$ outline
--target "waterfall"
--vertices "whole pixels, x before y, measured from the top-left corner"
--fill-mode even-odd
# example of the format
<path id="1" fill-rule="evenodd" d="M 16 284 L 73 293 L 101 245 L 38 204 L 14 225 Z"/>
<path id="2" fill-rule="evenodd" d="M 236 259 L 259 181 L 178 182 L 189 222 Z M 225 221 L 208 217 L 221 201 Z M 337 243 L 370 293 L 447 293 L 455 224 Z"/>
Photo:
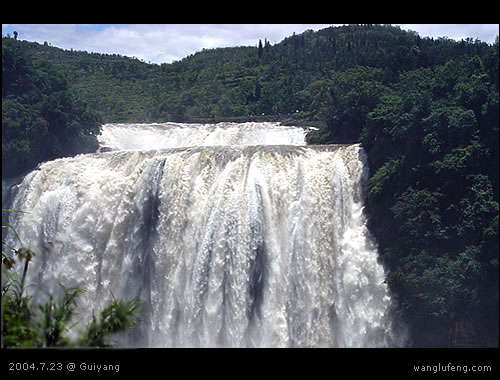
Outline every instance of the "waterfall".
<path id="1" fill-rule="evenodd" d="M 102 128 L 100 152 L 46 162 L 30 173 L 12 191 L 11 208 L 29 212 L 12 215 L 9 222 L 15 226 L 24 245 L 39 253 L 30 268 L 33 297 L 37 297 L 36 288 L 55 291 L 57 283 L 84 288 L 85 293 L 78 303 L 83 315 L 99 309 L 113 297 L 140 298 L 145 305 L 141 321 L 122 345 L 143 347 L 384 347 L 402 345 L 403 339 L 396 330 L 391 311 L 393 302 L 385 281 L 384 269 L 377 259 L 376 246 L 367 229 L 363 208 L 363 183 L 368 173 L 364 153 L 360 144 L 306 146 L 304 129 L 269 123 L 242 123 L 196 124 L 166 123 L 162 124 L 106 124 Z"/>

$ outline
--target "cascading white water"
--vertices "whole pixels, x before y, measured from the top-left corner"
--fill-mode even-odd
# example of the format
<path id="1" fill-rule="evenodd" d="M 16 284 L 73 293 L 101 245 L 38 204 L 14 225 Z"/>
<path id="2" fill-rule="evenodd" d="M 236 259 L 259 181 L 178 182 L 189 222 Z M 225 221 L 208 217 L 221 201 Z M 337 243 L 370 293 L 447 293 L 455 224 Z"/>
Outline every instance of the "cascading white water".
<path id="1" fill-rule="evenodd" d="M 257 123 L 249 122 L 244 123 L 195 124 L 177 123 L 153 124 L 118 124 L 106 125 L 102 130 L 99 140 L 101 146 L 114 150 L 146 150 L 198 146 L 259 145 L 305 145 L 304 129 L 300 128 L 287 126 L 277 126 L 272 123 Z"/>
<path id="2" fill-rule="evenodd" d="M 58 283 L 86 288 L 86 293 L 79 303 L 86 312 L 102 307 L 112 297 L 139 297 L 147 307 L 141 322 L 125 345 L 155 347 L 378 347 L 402 345 L 404 339 L 395 330 L 391 315 L 391 299 L 375 246 L 367 230 L 363 213 L 362 185 L 366 174 L 364 153 L 360 145 L 305 146 L 304 129 L 267 123 L 197 125 L 171 124 L 109 124 L 104 126 L 99 142 L 113 151 L 53 160 L 27 175 L 16 190 L 11 208 L 30 212 L 15 216 L 14 224 L 24 244 L 40 254 L 33 262 L 30 280 L 53 292 Z"/>

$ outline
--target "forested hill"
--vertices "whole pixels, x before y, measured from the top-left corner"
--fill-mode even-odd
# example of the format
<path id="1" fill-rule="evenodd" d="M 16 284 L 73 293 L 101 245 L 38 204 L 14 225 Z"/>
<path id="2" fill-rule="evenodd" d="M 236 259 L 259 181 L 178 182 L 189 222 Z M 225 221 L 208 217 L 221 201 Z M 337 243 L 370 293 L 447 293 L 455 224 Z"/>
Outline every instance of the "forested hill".
<path id="1" fill-rule="evenodd" d="M 2 167 L 4 176 L 12 176 L 32 168 L 40 161 L 95 149 L 99 122 L 211 121 L 259 119 L 290 120 L 320 127 L 318 131 L 307 136 L 310 143 L 362 142 L 367 153 L 371 174 L 366 190 L 370 228 L 378 240 L 381 256 L 388 270 L 387 280 L 399 302 L 397 311 L 409 326 L 414 346 L 477 345 L 498 345 L 498 230 L 499 172 L 498 131 L 499 122 L 498 39 L 491 45 L 471 38 L 458 42 L 445 38 L 423 38 L 395 27 L 375 25 L 353 25 L 306 32 L 288 37 L 277 45 L 257 40 L 255 46 L 204 50 L 171 64 L 156 65 L 121 56 L 62 50 L 51 46 L 6 38 L 2 38 Z"/>
<path id="2" fill-rule="evenodd" d="M 357 141 L 366 116 L 385 93 L 400 82 L 400 74 L 421 68 L 435 69 L 451 60 L 460 67 L 467 58 L 479 57 L 490 82 L 498 83 L 498 43 L 493 46 L 471 39 L 459 42 L 444 38 L 439 39 L 421 38 L 416 33 L 403 31 L 396 27 L 375 25 L 353 25 L 327 28 L 316 32 L 310 31 L 288 37 L 274 46 L 265 41 L 256 41 L 255 47 L 239 47 L 204 50 L 172 64 L 150 64 L 128 57 L 60 49 L 50 46 L 50 41 L 40 44 L 9 38 L 2 38 L 2 92 L 3 106 L 3 161 L 10 164 L 4 168 L 4 175 L 11 176 L 33 167 L 38 162 L 56 157 L 94 149 L 96 129 L 100 123 L 113 122 L 208 121 L 261 119 L 306 121 L 323 129 L 315 136 L 310 136 L 310 142 L 346 142 Z"/>
<path id="3" fill-rule="evenodd" d="M 447 39 L 420 38 L 416 33 L 403 31 L 396 27 L 371 25 L 326 28 L 317 32 L 310 31 L 288 37 L 278 44 L 272 46 L 265 40 L 256 42 L 254 47 L 239 47 L 204 50 L 172 64 L 150 64 L 128 57 L 58 49 L 50 45 L 3 39 L 3 44 L 11 48 L 14 42 L 34 67 L 42 61 L 49 61 L 54 69 L 64 73 L 70 89 L 106 122 L 192 121 L 200 119 L 217 120 L 224 118 L 245 118 L 266 115 L 288 115 L 297 111 L 307 114 L 318 112 L 319 80 L 330 80 L 333 73 L 359 66 L 383 70 L 378 77 L 384 85 L 398 82 L 400 73 L 422 67 L 429 68 L 446 63 L 450 59 L 460 59 L 463 55 L 485 57 L 495 49 L 483 42 L 470 40 L 459 42 Z"/>

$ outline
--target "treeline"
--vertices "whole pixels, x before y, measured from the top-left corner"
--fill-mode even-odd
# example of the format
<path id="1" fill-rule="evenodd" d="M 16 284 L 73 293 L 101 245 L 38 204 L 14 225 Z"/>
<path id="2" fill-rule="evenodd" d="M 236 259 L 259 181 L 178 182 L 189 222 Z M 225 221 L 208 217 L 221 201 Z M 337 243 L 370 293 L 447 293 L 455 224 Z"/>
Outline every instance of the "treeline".
<path id="1" fill-rule="evenodd" d="M 414 346 L 442 346 L 462 341 L 478 345 L 498 345 L 498 124 L 498 40 L 492 45 L 471 38 L 458 42 L 445 38 L 421 38 L 417 33 L 402 31 L 398 27 L 375 25 L 349 25 L 292 35 L 276 45 L 260 40 L 255 46 L 204 50 L 171 64 L 153 65 L 128 57 L 63 50 L 41 44 L 3 39 L 2 49 L 3 59 L 3 165 L 11 175 L 28 166 L 27 158 L 38 156 L 39 160 L 80 150 L 88 151 L 94 148 L 97 122 L 138 122 L 247 120 L 271 117 L 306 122 L 320 129 L 308 136 L 309 143 L 339 143 L 362 142 L 368 156 L 371 174 L 366 191 L 370 228 L 378 242 L 382 258 L 388 270 L 388 283 L 398 300 L 398 312 L 409 326 Z"/>
<path id="2" fill-rule="evenodd" d="M 161 90 L 151 116 L 154 120 L 173 119 L 188 121 L 200 118 L 218 120 L 225 117 L 251 118 L 266 115 L 279 115 L 284 116 L 297 113 L 303 116 L 315 115 L 317 108 L 313 101 L 316 95 L 317 81 L 329 79 L 335 74 L 357 66 L 363 66 L 383 69 L 382 82 L 386 85 L 398 81 L 399 73 L 421 67 L 432 67 L 439 64 L 444 64 L 447 60 L 463 56 L 483 55 L 492 48 L 485 43 L 469 40 L 458 43 L 445 38 L 437 40 L 421 38 L 415 33 L 403 31 L 396 27 L 373 25 L 350 26 L 326 28 L 317 32 L 307 31 L 299 35 L 294 35 L 273 46 L 266 41 L 259 41 L 259 47 L 244 47 L 208 50 L 197 53 L 171 65 L 162 65 L 163 75 L 157 85 Z"/>
<path id="3" fill-rule="evenodd" d="M 33 168 L 40 162 L 79 153 L 95 151 L 98 146 L 96 136 L 99 132 L 99 118 L 78 97 L 76 93 L 70 89 L 65 72 L 57 69 L 49 60 L 33 60 L 20 42 L 12 39 L 2 38 L 2 176 L 8 177 L 18 175 Z"/>
<path id="4" fill-rule="evenodd" d="M 471 40 L 456 42 L 445 38 L 436 40 L 428 38 L 421 38 L 415 33 L 403 31 L 396 27 L 375 25 L 352 25 L 324 29 L 317 32 L 310 31 L 288 37 L 278 44 L 272 45 L 265 39 L 253 47 L 240 47 L 203 50 L 171 64 L 148 64 L 137 59 L 114 55 L 60 49 L 44 44 L 15 40 L 32 62 L 50 61 L 55 69 L 65 73 L 70 88 L 105 122 L 143 122 L 180 121 L 217 121 L 225 118 L 246 119 L 272 115 L 284 116 L 292 113 L 309 116 L 317 111 L 312 103 L 317 86 L 312 85 L 317 81 L 331 78 L 332 74 L 357 66 L 366 66 L 383 70 L 382 82 L 386 85 L 398 81 L 398 73 L 420 67 L 431 67 L 462 56 L 484 55 L 492 47 L 485 43 Z"/>

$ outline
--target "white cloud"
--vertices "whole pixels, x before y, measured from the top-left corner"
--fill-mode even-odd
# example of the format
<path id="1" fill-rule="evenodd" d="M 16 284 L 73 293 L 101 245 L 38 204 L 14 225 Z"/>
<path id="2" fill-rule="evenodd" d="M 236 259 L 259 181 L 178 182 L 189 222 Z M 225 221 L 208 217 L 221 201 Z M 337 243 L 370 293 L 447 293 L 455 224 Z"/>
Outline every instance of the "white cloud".
<path id="1" fill-rule="evenodd" d="M 328 26 L 328 24 L 97 24 L 2 24 L 2 35 L 17 30 L 21 39 L 42 43 L 46 41 L 52 45 L 63 48 L 111 54 L 118 54 L 137 57 L 147 62 L 159 63 L 179 60 L 204 48 L 239 46 L 257 46 L 259 39 L 266 39 L 274 45 L 294 33 L 298 34 L 308 29 L 318 30 Z M 430 36 L 434 37 L 445 36 L 456 39 L 471 37 L 492 43 L 498 33 L 498 25 L 486 24 L 399 24 L 402 29 L 410 29 L 418 32 L 421 37 Z"/>
<path id="2" fill-rule="evenodd" d="M 498 24 L 399 24 L 402 29 L 417 31 L 421 37 L 429 36 L 434 38 L 441 37 L 446 37 L 457 40 L 460 40 L 468 38 L 479 39 L 489 43 L 493 43 L 496 35 L 498 35 Z"/>
<path id="3" fill-rule="evenodd" d="M 46 41 L 52 45 L 63 48 L 113 54 L 118 54 L 137 57 L 146 61 L 157 63 L 179 60 L 204 48 L 226 47 L 233 46 L 257 46 L 258 40 L 266 38 L 272 43 L 276 43 L 294 32 L 299 33 L 310 28 L 317 30 L 329 26 L 325 24 L 174 24 L 137 24 L 123 25 L 59 24 L 54 25 L 42 24 L 2 24 L 2 35 L 17 29 L 20 39 L 42 43 Z"/>

